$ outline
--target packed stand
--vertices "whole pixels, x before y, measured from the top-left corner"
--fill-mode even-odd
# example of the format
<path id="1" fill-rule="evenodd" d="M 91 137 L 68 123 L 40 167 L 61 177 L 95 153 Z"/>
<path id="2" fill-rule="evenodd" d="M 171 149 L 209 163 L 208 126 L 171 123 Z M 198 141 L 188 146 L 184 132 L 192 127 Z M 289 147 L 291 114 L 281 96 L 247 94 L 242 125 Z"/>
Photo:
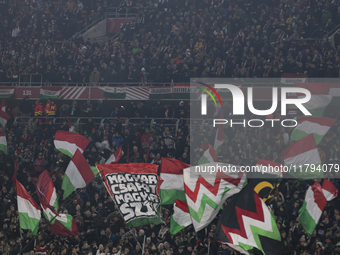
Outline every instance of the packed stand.
<path id="1" fill-rule="evenodd" d="M 139 9 L 136 15 L 129 24 L 124 24 L 116 41 L 107 41 L 101 44 L 89 39 L 85 40 L 76 32 L 101 15 L 110 4 L 105 1 L 95 3 L 70 0 L 63 6 L 49 2 L 26 5 L 20 9 L 10 5 L 1 9 L 4 20 L 1 31 L 1 81 L 18 82 L 19 74 L 42 74 L 44 84 L 49 85 L 57 83 L 79 85 L 86 83 L 107 85 L 110 81 L 126 84 L 134 82 L 140 85 L 177 82 L 189 83 L 191 77 L 233 77 L 237 78 L 252 77 L 281 77 L 281 73 L 304 73 L 311 77 L 339 77 L 339 57 L 340 33 L 334 35 L 334 48 L 326 35 L 339 25 L 340 10 L 338 2 L 326 1 L 322 2 L 314 0 L 293 2 L 287 1 L 274 2 L 270 1 L 261 2 L 248 0 L 242 1 L 206 1 L 202 0 L 190 1 L 175 0 L 171 1 L 122 1 L 120 6 Z M 28 83 L 30 79 L 23 76 L 23 84 Z M 84 8 L 88 13 L 83 16 Z M 71 37 L 71 41 L 65 41 Z"/>
<path id="2" fill-rule="evenodd" d="M 0 1 L 0 14 L 2 21 L 0 27 L 0 55 L 1 59 L 0 68 L 0 82 L 18 82 L 20 74 L 33 74 L 32 82 L 40 81 L 39 75 L 42 74 L 46 80 L 53 79 L 49 65 L 57 72 L 62 71 L 64 66 L 68 66 L 67 62 L 72 60 L 73 55 L 68 61 L 70 50 L 67 42 L 72 36 L 100 18 L 104 15 L 107 7 L 121 7 L 126 6 L 126 1 L 118 0 L 109 1 L 103 0 L 96 1 L 80 0 L 54 1 L 33 1 L 18 0 L 14 1 Z M 27 75 L 22 77 L 22 82 L 27 82 L 31 79 Z"/>
<path id="3" fill-rule="evenodd" d="M 70 159 L 54 148 L 53 137 L 57 130 L 69 131 L 69 127 L 66 119 L 57 124 L 53 123 L 49 117 L 37 116 L 29 129 L 26 124 L 10 121 L 4 132 L 7 136 L 8 146 L 8 156 L 0 151 L 1 187 L 1 200 L 0 251 L 4 254 L 17 254 L 21 251 L 26 254 L 119 254 L 142 254 L 141 248 L 145 235 L 146 239 L 144 254 L 164 255 L 179 254 L 207 254 L 209 242 L 213 236 L 218 217 L 208 226 L 207 230 L 196 233 L 192 227 L 188 227 L 175 236 L 170 235 L 169 227 L 173 206 L 162 206 L 162 215 L 165 221 L 164 225 L 156 226 L 152 225 L 129 229 L 124 223 L 112 200 L 103 185 L 101 179 L 97 179 L 77 195 L 73 195 L 65 201 L 61 202 L 60 210 L 73 216 L 76 220 L 80 235 L 72 237 L 51 236 L 47 225 L 42 219 L 36 241 L 32 241 L 32 236 L 19 228 L 16 195 L 12 179 L 17 165 L 18 169 L 17 178 L 38 203 L 35 183 L 41 171 L 48 170 L 51 175 L 59 197 L 62 197 L 61 182 Z M 147 162 L 160 165 L 162 157 L 176 158 L 186 163 L 194 163 L 201 156 L 208 145 L 213 144 L 216 130 L 203 125 L 197 130 L 186 121 L 190 110 L 187 102 L 180 102 L 177 106 L 163 105 L 160 101 L 151 107 L 146 103 L 129 102 L 122 107 L 111 108 L 107 101 L 93 102 L 89 101 L 82 103 L 75 101 L 71 104 L 61 104 L 56 107 L 56 116 L 66 117 L 71 121 L 83 116 L 86 121 L 82 121 L 77 131 L 91 141 L 84 153 L 90 166 L 104 163 L 119 146 L 123 146 L 124 154 L 119 163 Z M 312 182 L 305 182 L 282 180 L 274 197 L 266 202 L 273 208 L 278 226 L 286 247 L 286 254 L 314 254 L 335 255 L 340 254 L 339 202 L 338 198 L 327 204 L 321 220 L 312 236 L 308 235 L 302 228 L 297 219 L 298 211 L 302 204 L 306 190 Z M 217 153 L 220 161 L 237 165 L 252 165 L 260 158 L 281 163 L 280 152 L 289 145 L 289 137 L 291 130 L 281 129 L 249 129 L 245 134 L 243 129 L 226 127 L 224 129 L 224 143 Z M 335 125 L 319 145 L 320 155 L 324 163 L 340 163 L 339 149 L 340 143 L 338 126 Z M 54 102 L 48 101 L 43 105 L 38 100 L 34 106 L 27 98 L 7 112 L 25 117 L 34 115 L 48 104 L 53 106 Z M 238 254 L 225 246 L 210 242 L 210 254 Z M 101 126 L 95 123 L 95 117 L 117 117 Z M 173 117 L 182 119 L 177 132 L 173 125 Z M 329 109 L 330 117 L 338 118 L 336 110 Z M 147 118 L 164 119 L 151 125 Z M 150 140 L 150 154 L 147 160 L 147 144 Z M 335 178 L 334 185 L 340 189 L 339 182 Z M 230 107 L 226 104 L 224 112 L 230 111 Z M 131 118 L 130 122 L 126 125 L 125 117 Z M 191 155 L 195 155 L 195 159 L 190 161 Z M 189 153 L 194 149 L 194 154 Z"/>

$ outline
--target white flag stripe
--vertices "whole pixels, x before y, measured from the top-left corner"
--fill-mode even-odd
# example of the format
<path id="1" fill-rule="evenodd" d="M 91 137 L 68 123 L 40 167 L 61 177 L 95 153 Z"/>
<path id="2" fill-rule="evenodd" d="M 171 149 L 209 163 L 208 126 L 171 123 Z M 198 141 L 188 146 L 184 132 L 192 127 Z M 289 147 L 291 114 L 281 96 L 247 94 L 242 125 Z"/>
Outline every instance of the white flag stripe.
<path id="1" fill-rule="evenodd" d="M 330 88 L 329 93 L 329 95 L 336 97 L 340 97 L 340 88 Z"/>
<path id="2" fill-rule="evenodd" d="M 191 217 L 189 213 L 183 211 L 179 208 L 178 208 L 175 203 L 174 208 L 173 219 L 178 225 L 183 226 L 187 226 L 191 224 Z"/>
<path id="3" fill-rule="evenodd" d="M 0 136 L 0 144 L 8 145 L 7 144 L 6 137 L 4 136 Z"/>
<path id="4" fill-rule="evenodd" d="M 288 167 L 288 168 L 292 166 L 291 171 L 294 171 L 294 167 L 296 167 L 296 171 L 297 173 L 301 170 L 297 168 L 301 166 L 303 167 L 301 168 L 306 167 L 308 166 L 304 164 L 310 164 L 308 165 L 315 164 L 320 164 L 321 162 L 320 156 L 317 149 L 315 149 L 302 153 L 290 158 L 284 159 L 284 165 Z"/>
<path id="5" fill-rule="evenodd" d="M 83 153 L 83 150 L 74 144 L 72 143 L 68 143 L 70 142 L 64 141 L 54 140 L 55 147 L 59 149 L 60 148 L 64 149 L 68 151 L 69 151 L 73 156 L 78 148 L 80 152 Z"/>
<path id="6" fill-rule="evenodd" d="M 303 106 L 310 110 L 322 108 L 326 107 L 331 101 L 332 100 L 332 96 L 328 95 L 312 95 L 311 98 L 312 99 L 308 102 L 303 104 Z"/>
<path id="7" fill-rule="evenodd" d="M 115 161 L 115 159 L 116 159 L 114 154 L 112 154 L 108 160 L 107 160 L 105 164 L 109 164 Z"/>
<path id="8" fill-rule="evenodd" d="M 161 183 L 160 189 L 183 190 L 181 191 L 184 191 L 184 184 L 183 175 L 171 174 L 169 174 L 161 173 L 160 176 L 161 179 L 165 181 Z"/>
<path id="9" fill-rule="evenodd" d="M 34 218 L 35 219 L 40 220 L 41 216 L 41 214 L 40 210 L 37 209 L 29 202 L 30 201 L 19 196 L 17 196 L 18 205 L 18 209 L 19 213 L 27 213 L 30 218 Z"/>
<path id="10" fill-rule="evenodd" d="M 304 132 L 308 134 L 314 133 L 320 135 L 320 136 L 324 136 L 328 131 L 330 128 L 329 126 L 325 126 L 317 124 L 318 123 L 307 121 L 305 121 L 295 127 L 297 128 L 296 129 Z"/>
<path id="11" fill-rule="evenodd" d="M 45 209 L 42 205 L 42 207 L 46 214 L 50 222 L 53 218 L 54 218 L 59 221 L 61 222 L 68 223 L 66 214 L 61 214 L 60 212 L 60 214 L 56 216 L 56 214 L 50 209 L 46 207 Z"/>
<path id="12" fill-rule="evenodd" d="M 317 224 L 322 214 L 322 212 L 318 206 L 319 205 L 315 203 L 314 194 L 311 187 L 308 190 L 305 198 L 306 206 L 307 211 L 314 220 L 315 222 L 315 224 Z"/>
<path id="13" fill-rule="evenodd" d="M 0 122 L 1 126 L 5 127 L 4 126 L 6 125 L 7 121 L 6 119 L 0 117 Z"/>
<path id="14" fill-rule="evenodd" d="M 330 201 L 334 199 L 335 198 L 333 194 L 330 192 L 324 189 L 322 189 L 323 194 L 327 201 Z"/>
<path id="15" fill-rule="evenodd" d="M 86 187 L 86 184 L 82 176 L 79 171 L 81 171 L 81 169 L 77 169 L 77 168 L 73 161 L 70 161 L 69 165 L 68 166 L 65 174 L 68 176 L 71 182 L 75 188 L 75 189 L 80 188 Z"/>
<path id="16" fill-rule="evenodd" d="M 57 199 L 57 196 L 55 187 L 53 187 L 53 190 L 50 201 L 49 202 L 50 205 L 53 206 L 54 206 L 55 202 L 57 201 L 58 206 L 59 208 L 59 205 Z M 57 210 L 58 208 L 54 208 Z"/>
<path id="17" fill-rule="evenodd" d="M 210 162 L 214 162 L 214 160 L 211 154 L 210 153 L 210 149 L 208 149 L 204 152 L 203 156 Z"/>

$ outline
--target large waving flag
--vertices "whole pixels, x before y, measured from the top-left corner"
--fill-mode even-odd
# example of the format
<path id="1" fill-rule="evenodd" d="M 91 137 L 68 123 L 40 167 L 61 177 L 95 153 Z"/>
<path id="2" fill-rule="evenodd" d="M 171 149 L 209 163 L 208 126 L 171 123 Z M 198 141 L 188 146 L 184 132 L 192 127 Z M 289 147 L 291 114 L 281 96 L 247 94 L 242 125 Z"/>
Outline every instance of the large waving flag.
<path id="1" fill-rule="evenodd" d="M 54 186 L 53 182 L 47 171 L 45 171 L 38 177 L 37 188 L 37 192 L 40 203 L 43 210 L 43 213 L 48 222 L 52 235 L 70 236 L 79 234 L 77 226 L 75 221 L 71 215 L 67 214 L 58 214 L 57 212 L 59 208 L 59 204 L 57 199 L 56 190 Z"/>
<path id="2" fill-rule="evenodd" d="M 62 189 L 64 190 L 63 197 L 64 200 L 75 190 L 79 188 L 84 188 L 91 180 L 95 178 L 94 174 L 83 155 L 79 150 L 77 150 L 69 164 L 66 170 L 63 180 L 62 185 Z"/>
<path id="3" fill-rule="evenodd" d="M 174 204 L 175 200 L 186 201 L 184 188 L 183 169 L 190 167 L 191 166 L 179 160 L 162 157 L 162 160 L 160 169 L 160 175 L 162 182 L 160 188 L 161 204 L 164 205 Z"/>
<path id="4" fill-rule="evenodd" d="M 196 231 L 197 232 L 207 226 L 216 216 L 226 199 L 239 192 L 243 187 L 246 177 L 240 170 L 240 166 L 238 166 L 220 163 L 210 163 L 202 165 L 188 168 L 183 170 L 185 192 L 186 194 L 186 199 L 191 217 L 193 225 Z M 226 172 L 221 171 L 209 172 L 210 173 L 204 172 L 206 168 L 218 165 L 222 169 L 224 167 L 235 170 Z"/>
<path id="5" fill-rule="evenodd" d="M 2 127 L 6 127 L 4 126 L 6 125 L 8 120 L 10 119 L 10 114 L 9 116 L 6 112 L 6 105 L 5 98 L 0 105 L 0 124 Z"/>
<path id="6" fill-rule="evenodd" d="M 20 182 L 16 180 L 17 198 L 19 217 L 19 224 L 21 229 L 27 229 L 31 230 L 32 235 L 37 235 L 39 224 L 39 222 L 41 218 L 41 211 L 39 207 Z"/>
<path id="7" fill-rule="evenodd" d="M 299 220 L 304 229 L 311 235 L 319 221 L 327 201 L 331 201 L 333 199 L 338 196 L 338 191 L 332 183 L 326 179 L 324 179 L 322 186 L 317 182 L 316 182 L 308 188 L 303 205 L 299 211 Z"/>
<path id="8" fill-rule="evenodd" d="M 7 141 L 6 136 L 2 133 L 4 132 L 0 131 L 0 150 L 3 151 L 6 155 L 7 153 Z"/>
<path id="9" fill-rule="evenodd" d="M 222 214 L 219 218 L 215 235 L 215 240 L 227 245 L 236 250 L 244 254 L 248 254 L 253 248 L 257 248 L 266 255 L 279 255 L 283 254 L 285 249 L 274 217 L 260 197 L 248 184 L 244 189 L 232 198 L 231 202 L 225 207 Z"/>
<path id="10" fill-rule="evenodd" d="M 120 146 L 110 157 L 106 162 L 105 164 L 114 164 L 118 163 L 122 155 L 122 146 Z"/>
<path id="11" fill-rule="evenodd" d="M 55 136 L 54 143 L 55 146 L 58 150 L 72 158 L 76 152 L 78 148 L 82 154 L 89 143 L 89 140 L 83 136 L 72 132 L 66 131 L 57 131 Z"/>
<path id="12" fill-rule="evenodd" d="M 108 192 L 114 201 L 120 213 L 129 227 L 134 227 L 152 224 L 157 225 L 161 223 L 162 219 L 160 215 L 161 203 L 160 194 L 159 196 L 160 186 L 159 177 L 157 173 L 158 169 L 158 166 L 154 164 L 144 163 L 135 163 L 131 164 L 105 164 L 97 165 L 97 167 L 105 181 L 104 183 Z"/>
<path id="13" fill-rule="evenodd" d="M 323 172 L 321 166 L 321 161 L 318 149 L 316 146 L 313 134 L 310 134 L 289 146 L 287 149 L 282 152 L 282 156 L 284 160 L 284 164 L 288 169 L 288 174 L 296 178 L 303 180 L 318 178 L 323 178 Z"/>
<path id="14" fill-rule="evenodd" d="M 297 82 L 296 87 L 300 87 L 305 88 L 311 92 L 311 98 L 308 102 L 303 104 L 304 107 L 315 117 L 320 116 L 318 117 L 323 116 L 323 114 L 326 108 L 330 103 L 332 101 L 332 97 L 329 93 L 330 89 L 327 85 L 320 83 L 298 83 Z"/>
<path id="15" fill-rule="evenodd" d="M 299 123 L 292 132 L 291 137 L 290 137 L 292 140 L 297 141 L 305 137 L 310 134 L 313 134 L 315 139 L 315 143 L 318 145 L 321 141 L 323 137 L 328 131 L 331 127 L 336 121 L 336 119 L 327 118 L 321 117 L 312 117 L 302 116 Z"/>
<path id="16" fill-rule="evenodd" d="M 209 148 L 204 152 L 202 157 L 199 160 L 197 164 L 199 165 L 208 163 L 217 162 L 217 156 L 216 152 L 212 146 L 210 145 L 209 144 Z"/>

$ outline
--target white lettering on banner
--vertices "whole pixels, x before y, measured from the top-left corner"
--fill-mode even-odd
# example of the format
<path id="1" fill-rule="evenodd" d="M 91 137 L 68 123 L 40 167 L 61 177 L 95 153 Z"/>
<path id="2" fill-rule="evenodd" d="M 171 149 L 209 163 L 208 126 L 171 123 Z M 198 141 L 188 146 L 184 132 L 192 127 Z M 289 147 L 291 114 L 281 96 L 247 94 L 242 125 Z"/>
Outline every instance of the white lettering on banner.
<path id="1" fill-rule="evenodd" d="M 197 87 L 174 87 L 174 93 L 197 93 L 198 89 Z"/>
<path id="2" fill-rule="evenodd" d="M 172 93 L 172 89 L 170 88 L 150 88 L 150 94 L 161 94 L 168 93 Z"/>
<path id="3" fill-rule="evenodd" d="M 13 94 L 14 93 L 14 89 L 0 89 L 0 94 L 6 95 L 9 94 Z"/>
<path id="4" fill-rule="evenodd" d="M 157 211 L 160 205 L 161 200 L 157 193 L 157 189 L 158 177 L 156 174 L 146 174 L 124 173 L 117 173 L 115 174 L 110 174 L 106 175 L 106 179 L 109 187 L 113 195 L 113 199 L 114 199 L 123 217 L 126 222 L 140 218 L 147 217 L 154 217 L 158 216 Z"/>
<path id="5" fill-rule="evenodd" d="M 27 96 L 32 95 L 32 94 L 31 90 L 23 90 L 23 96 Z"/>

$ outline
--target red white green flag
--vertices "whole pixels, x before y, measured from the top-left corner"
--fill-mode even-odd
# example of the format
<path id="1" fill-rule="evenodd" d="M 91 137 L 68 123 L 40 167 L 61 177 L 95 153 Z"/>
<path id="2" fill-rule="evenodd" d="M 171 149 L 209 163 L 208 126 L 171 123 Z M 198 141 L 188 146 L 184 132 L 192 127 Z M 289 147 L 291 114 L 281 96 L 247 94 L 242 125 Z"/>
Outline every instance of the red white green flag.
<path id="1" fill-rule="evenodd" d="M 39 222 L 41 218 L 41 211 L 39 207 L 20 182 L 16 180 L 17 198 L 19 217 L 19 224 L 21 229 L 26 229 L 31 230 L 32 235 L 37 235 L 38 228 L 39 226 Z"/>

